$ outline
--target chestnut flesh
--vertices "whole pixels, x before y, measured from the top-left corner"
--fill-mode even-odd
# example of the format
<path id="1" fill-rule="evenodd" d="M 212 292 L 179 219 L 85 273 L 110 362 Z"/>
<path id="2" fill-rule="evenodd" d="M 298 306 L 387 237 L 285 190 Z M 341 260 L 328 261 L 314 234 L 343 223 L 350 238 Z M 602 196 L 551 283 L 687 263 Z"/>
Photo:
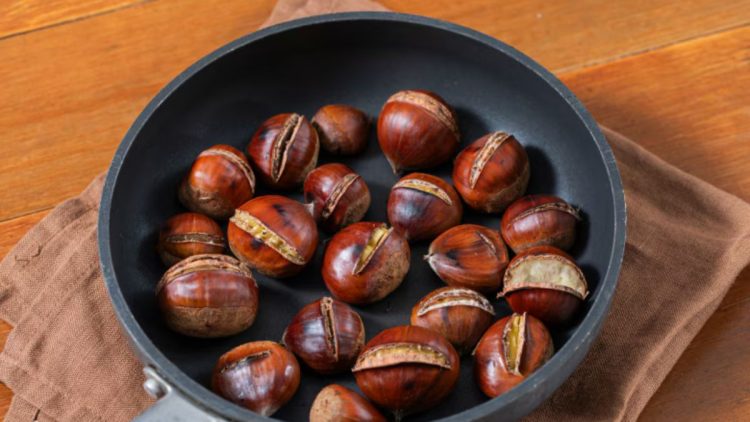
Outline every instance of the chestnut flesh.
<path id="1" fill-rule="evenodd" d="M 513 136 L 502 132 L 493 132 L 478 139 L 461 151 L 456 158 L 453 170 L 453 181 L 457 190 L 467 204 L 475 210 L 490 213 L 502 211 L 512 202 L 524 194 L 528 184 L 530 174 L 528 158 L 525 149 Z"/>
<path id="2" fill-rule="evenodd" d="M 176 215 L 168 219 L 162 227 L 159 234 L 158 249 L 159 254 L 164 264 L 171 266 L 181 260 L 190 256 L 202 254 L 219 254 L 225 251 L 226 243 L 222 229 L 217 223 L 207 216 L 196 213 L 189 212 Z"/>
<path id="3" fill-rule="evenodd" d="M 371 403 L 355 392 L 343 386 L 335 384 L 331 384 L 322 389 L 316 397 L 312 405 L 309 416 L 309 422 L 386 422 L 387 420 Z"/>
<path id="4" fill-rule="evenodd" d="M 346 155 L 355 155 L 360 153 L 366 148 L 370 122 L 368 116 L 362 111 L 351 106 L 340 104 L 325 105 L 315 113 L 311 121 L 312 125 L 318 133 L 321 147 L 331 154 Z"/>
<path id="5" fill-rule="evenodd" d="M 542 322 L 530 315 L 515 313 L 498 321 L 490 327 L 480 340 L 474 352 L 474 374 L 478 385 L 483 393 L 492 399 L 506 392 L 518 384 L 539 368 L 550 358 L 554 351 L 553 343 L 549 332 Z"/>
<path id="6" fill-rule="evenodd" d="M 316 372 L 323 374 L 331 374 L 350 370 L 364 345 L 365 333 L 365 328 L 361 317 L 350 307 L 344 303 L 328 297 L 324 297 L 303 307 L 294 317 L 282 336 L 282 343 L 301 360 Z"/>
<path id="7" fill-rule="evenodd" d="M 400 285 L 409 269 L 410 249 L 406 239 L 396 231 L 382 223 L 360 222 L 348 226 L 339 232 L 329 241 L 323 260 L 322 275 L 328 289 L 334 297 L 347 303 L 359 305 L 372 303 L 384 298 Z"/>
<path id="8" fill-rule="evenodd" d="M 318 241 L 318 234 L 316 224 L 306 207 L 297 201 L 279 195 L 268 195 L 258 197 L 244 204 L 236 210 L 228 225 L 228 240 L 230 248 L 238 259 L 265 275 L 278 278 L 287 277 L 297 274 L 313 257 Z"/>
<path id="9" fill-rule="evenodd" d="M 400 179 L 392 188 L 388 199 L 387 208 L 388 220 L 393 227 L 402 233 L 409 241 L 430 240 L 446 230 L 460 223 L 463 213 L 463 209 L 460 198 L 452 186 L 439 177 L 423 173 L 412 173 Z"/>
<path id="10" fill-rule="evenodd" d="M 304 193 L 305 203 L 312 204 L 313 216 L 327 231 L 335 232 L 348 225 L 361 220 L 369 208 L 371 201 L 370 192 L 363 178 L 345 165 L 336 163 L 331 163 L 320 166 L 309 173 L 304 183 Z"/>
<path id="11" fill-rule="evenodd" d="M 255 319 L 258 307 L 258 288 L 249 268 L 234 258 L 225 255 L 207 254 L 188 257 L 168 269 L 157 285 L 156 292 L 158 302 L 167 325 L 173 330 L 189 336 L 206 338 L 233 335 L 250 327 Z"/>
<path id="12" fill-rule="evenodd" d="M 502 293 L 498 296 L 503 296 L 513 311 L 517 313 L 526 312 L 549 325 L 563 325 L 570 322 L 588 294 L 588 286 L 583 273 L 571 257 L 561 250 L 550 246 L 538 246 L 526 250 L 515 256 L 508 265 L 504 277 L 504 287 Z"/>
<path id="13" fill-rule="evenodd" d="M 576 236 L 576 223 L 581 220 L 579 212 L 565 201 L 558 197 L 550 195 L 528 195 L 513 202 L 504 212 L 501 223 L 501 230 L 504 240 L 516 254 L 532 247 L 545 245 L 567 250 L 574 244 Z"/>
<path id="14" fill-rule="evenodd" d="M 212 390 L 224 398 L 263 416 L 270 416 L 291 399 L 299 387 L 300 381 L 300 368 L 293 354 L 275 342 L 269 341 L 257 341 L 243 344 L 232 349 L 220 357 L 213 371 L 211 384 Z"/>

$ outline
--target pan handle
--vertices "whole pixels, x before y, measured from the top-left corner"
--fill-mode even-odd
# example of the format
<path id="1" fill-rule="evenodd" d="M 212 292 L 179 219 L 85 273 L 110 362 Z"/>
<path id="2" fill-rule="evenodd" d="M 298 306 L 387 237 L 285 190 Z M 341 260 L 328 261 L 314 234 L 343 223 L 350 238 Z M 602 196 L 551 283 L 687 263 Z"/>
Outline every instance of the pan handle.
<path id="1" fill-rule="evenodd" d="M 158 400 L 152 406 L 133 419 L 133 421 L 142 422 L 164 421 L 171 422 L 225 422 L 225 420 L 216 416 L 211 414 L 206 410 L 197 406 L 186 398 L 185 396 L 175 389 L 162 378 L 153 367 L 146 366 L 143 371 L 146 376 L 143 387 L 149 395 Z"/>

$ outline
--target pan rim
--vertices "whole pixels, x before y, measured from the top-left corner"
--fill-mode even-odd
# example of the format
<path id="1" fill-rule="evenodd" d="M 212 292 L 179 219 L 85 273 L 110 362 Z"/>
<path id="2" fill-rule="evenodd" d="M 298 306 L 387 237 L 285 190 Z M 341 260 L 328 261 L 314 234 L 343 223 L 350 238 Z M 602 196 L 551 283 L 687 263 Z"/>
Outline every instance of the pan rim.
<path id="1" fill-rule="evenodd" d="M 144 364 L 154 366 L 166 381 L 200 407 L 207 408 L 214 414 L 231 419 L 276 420 L 271 418 L 264 418 L 217 396 L 204 386 L 186 375 L 156 347 L 137 322 L 124 297 L 115 275 L 110 245 L 109 221 L 114 188 L 117 183 L 122 164 L 136 138 L 154 112 L 190 78 L 224 56 L 249 44 L 280 33 L 311 26 L 352 21 L 375 21 L 411 24 L 449 32 L 487 46 L 510 57 L 535 74 L 555 90 L 577 115 L 597 146 L 609 177 L 614 214 L 614 235 L 607 270 L 602 277 L 588 312 L 565 345 L 539 370 L 506 394 L 445 418 L 440 421 L 461 421 L 485 417 L 514 404 L 520 406 L 523 397 L 535 394 L 550 395 L 578 366 L 585 355 L 578 356 L 576 352 L 582 348 L 587 351 L 598 334 L 607 315 L 618 280 L 625 248 L 627 214 L 623 187 L 613 152 L 592 116 L 570 90 L 550 72 L 521 52 L 497 39 L 467 27 L 431 18 L 392 12 L 346 12 L 308 17 L 271 26 L 244 36 L 221 47 L 191 65 L 161 89 L 138 116 L 123 138 L 114 155 L 104 186 L 98 220 L 98 237 L 100 264 L 108 293 L 118 319 L 134 349 Z M 564 377 L 551 388 L 543 388 L 542 382 L 554 373 L 564 373 Z"/>

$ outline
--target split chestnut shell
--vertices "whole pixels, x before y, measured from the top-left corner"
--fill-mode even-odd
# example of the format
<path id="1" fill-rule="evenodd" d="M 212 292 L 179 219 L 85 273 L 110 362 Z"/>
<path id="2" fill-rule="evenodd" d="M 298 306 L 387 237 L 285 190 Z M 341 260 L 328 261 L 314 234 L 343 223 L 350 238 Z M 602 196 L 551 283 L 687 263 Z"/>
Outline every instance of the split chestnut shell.
<path id="1" fill-rule="evenodd" d="M 387 422 L 386 418 L 368 401 L 364 398 L 350 389 L 340 385 L 335 384 L 331 384 L 322 389 L 316 397 L 311 407 L 309 418 L 309 422 Z"/>
<path id="2" fill-rule="evenodd" d="M 528 195 L 513 202 L 505 211 L 501 223 L 501 230 L 503 238 L 511 249 L 517 253 L 535 246 L 549 245 L 565 250 L 573 246 L 576 236 L 576 224 L 581 218 L 578 211 L 561 198 L 550 195 Z"/>
<path id="3" fill-rule="evenodd" d="M 226 243 L 221 227 L 209 217 L 201 214 L 189 212 L 176 215 L 168 219 L 162 227 L 159 234 L 158 252 L 165 265 L 172 265 L 187 257 L 202 254 L 219 254 L 225 251 Z"/>
<path id="4" fill-rule="evenodd" d="M 331 163 L 320 166 L 309 173 L 304 183 L 304 193 L 305 203 L 312 204 L 313 216 L 327 230 L 333 232 L 362 219 L 370 206 L 371 200 L 370 192 L 364 179 L 350 168 L 345 165 L 337 163 Z"/>

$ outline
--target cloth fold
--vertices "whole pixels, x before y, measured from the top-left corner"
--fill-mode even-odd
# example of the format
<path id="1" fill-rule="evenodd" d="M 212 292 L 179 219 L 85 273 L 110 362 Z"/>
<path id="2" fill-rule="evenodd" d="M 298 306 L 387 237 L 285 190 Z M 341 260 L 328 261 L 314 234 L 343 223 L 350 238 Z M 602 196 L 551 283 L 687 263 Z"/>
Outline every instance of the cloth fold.
<path id="1" fill-rule="evenodd" d="M 716 308 L 741 270 L 750 262 L 750 204 L 745 202 L 667 164 L 624 137 L 605 129 L 622 175 L 628 207 L 628 238 L 621 276 L 610 313 L 597 340 L 582 364 L 554 395 L 526 419 L 530 420 L 635 420 L 687 346 Z M 98 264 L 96 230 L 98 205 L 104 178 L 99 175 L 81 195 L 58 206 L 20 241 L 0 264 L 0 317 L 15 326 L 0 356 L 0 379 L 15 392 L 6 421 L 41 421 L 128 420 L 152 403 L 142 389 L 141 366 L 129 349 L 107 297 Z M 308 1 L 280 1 L 265 26 L 282 20 L 326 12 L 360 10 L 385 10 L 377 3 L 350 0 Z"/>

